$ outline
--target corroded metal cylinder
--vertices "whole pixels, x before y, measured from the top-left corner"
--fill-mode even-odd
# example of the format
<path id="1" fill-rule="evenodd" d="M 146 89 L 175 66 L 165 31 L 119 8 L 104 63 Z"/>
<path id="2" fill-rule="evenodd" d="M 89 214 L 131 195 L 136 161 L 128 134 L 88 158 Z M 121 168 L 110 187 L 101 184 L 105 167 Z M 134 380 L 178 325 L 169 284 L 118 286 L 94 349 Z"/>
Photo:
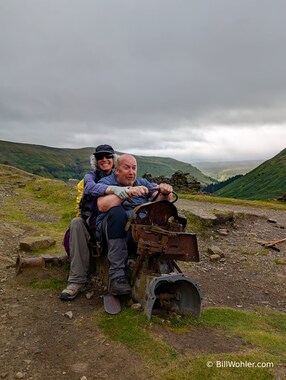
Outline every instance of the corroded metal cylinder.
<path id="1" fill-rule="evenodd" d="M 22 272 L 23 268 L 28 267 L 39 267 L 44 268 L 45 266 L 45 258 L 40 256 L 40 257 L 25 258 L 22 256 L 20 254 L 17 258 L 16 263 L 16 275 L 17 275 Z"/>

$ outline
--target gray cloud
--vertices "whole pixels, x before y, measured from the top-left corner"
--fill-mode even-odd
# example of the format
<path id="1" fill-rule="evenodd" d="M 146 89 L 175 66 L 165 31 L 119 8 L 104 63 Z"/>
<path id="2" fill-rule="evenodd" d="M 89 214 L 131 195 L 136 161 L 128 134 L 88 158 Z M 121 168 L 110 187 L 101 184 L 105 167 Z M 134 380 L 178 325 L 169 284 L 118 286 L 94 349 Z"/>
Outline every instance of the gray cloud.
<path id="1" fill-rule="evenodd" d="M 284 148 L 283 142 L 286 113 L 285 109 L 286 93 L 285 59 L 286 31 L 284 16 L 286 12 L 286 2 L 277 0 L 271 2 L 264 0 L 210 0 L 202 2 L 191 0 L 128 0 L 80 0 L 2 0 L 0 4 L 0 139 L 64 147 L 81 147 L 109 141 L 119 150 L 142 154 L 160 154 L 190 161 L 203 160 L 267 158 Z M 254 131 L 252 144 L 246 151 L 240 142 L 248 128 Z M 256 134 L 263 137 L 264 150 L 258 148 Z M 270 127 L 275 133 L 272 139 L 266 132 Z"/>

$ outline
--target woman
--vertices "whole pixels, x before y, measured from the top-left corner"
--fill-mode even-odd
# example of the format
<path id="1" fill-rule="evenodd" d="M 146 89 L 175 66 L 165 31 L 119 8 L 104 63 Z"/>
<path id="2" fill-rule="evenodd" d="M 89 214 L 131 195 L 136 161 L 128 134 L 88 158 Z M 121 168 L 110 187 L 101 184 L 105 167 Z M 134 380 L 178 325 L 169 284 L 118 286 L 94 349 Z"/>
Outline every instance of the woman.
<path id="1" fill-rule="evenodd" d="M 94 223 L 97 212 L 96 198 L 110 193 L 110 186 L 97 183 L 100 179 L 112 173 L 115 163 L 115 156 L 113 148 L 108 144 L 97 146 L 91 158 L 91 165 L 93 170 L 86 174 L 83 179 L 84 185 L 83 197 L 80 202 L 80 216 L 73 218 L 70 224 L 68 242 L 68 249 L 66 249 L 70 256 L 70 269 L 67 286 L 60 295 L 60 299 L 69 301 L 74 299 L 84 288 L 87 278 L 90 265 L 90 258 L 89 243 L 91 239 L 90 229 Z"/>

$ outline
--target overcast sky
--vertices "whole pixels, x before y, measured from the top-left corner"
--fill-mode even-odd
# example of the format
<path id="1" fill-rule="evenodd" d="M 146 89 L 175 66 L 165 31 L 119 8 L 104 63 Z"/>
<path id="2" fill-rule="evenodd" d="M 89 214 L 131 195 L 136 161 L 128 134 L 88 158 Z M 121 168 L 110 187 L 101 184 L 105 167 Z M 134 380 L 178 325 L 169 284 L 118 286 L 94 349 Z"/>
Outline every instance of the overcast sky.
<path id="1" fill-rule="evenodd" d="M 117 150 L 142 155 L 168 156 L 187 162 L 269 159 L 286 147 L 286 0 L 267 0 L 0 0 L 0 140 L 37 144 L 65 148 L 93 147 L 108 142 Z"/>

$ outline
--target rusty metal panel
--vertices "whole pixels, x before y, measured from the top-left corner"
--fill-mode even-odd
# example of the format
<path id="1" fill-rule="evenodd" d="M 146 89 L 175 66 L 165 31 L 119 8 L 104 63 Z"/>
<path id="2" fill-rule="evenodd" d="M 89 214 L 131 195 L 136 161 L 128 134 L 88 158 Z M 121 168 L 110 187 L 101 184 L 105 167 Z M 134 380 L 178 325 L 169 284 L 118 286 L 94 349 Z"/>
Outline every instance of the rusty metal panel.
<path id="1" fill-rule="evenodd" d="M 196 235 L 189 233 L 168 231 L 161 228 L 156 233 L 151 227 L 136 225 L 132 225 L 132 235 L 135 242 L 137 242 L 137 254 L 148 255 L 160 254 L 170 260 L 174 259 L 182 261 L 192 261 L 199 262 L 199 255 Z"/>

